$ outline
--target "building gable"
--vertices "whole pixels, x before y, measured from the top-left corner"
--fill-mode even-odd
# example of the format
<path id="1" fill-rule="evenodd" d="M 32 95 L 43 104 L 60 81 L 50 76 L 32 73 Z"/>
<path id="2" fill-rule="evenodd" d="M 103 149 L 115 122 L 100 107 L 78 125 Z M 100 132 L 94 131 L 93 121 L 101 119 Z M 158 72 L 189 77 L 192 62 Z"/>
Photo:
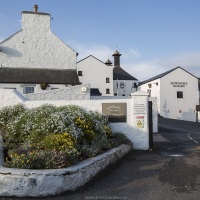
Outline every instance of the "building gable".
<path id="1" fill-rule="evenodd" d="M 0 43 L 0 66 L 14 68 L 22 68 L 20 67 L 29 68 L 39 68 L 62 69 L 76 69 L 76 61 L 77 53 L 67 45 L 51 32 L 50 27 L 50 23 L 51 19 L 50 15 L 46 13 L 35 12 L 31 12 L 23 11 L 22 14 L 22 30 L 11 36 Z"/>
<path id="2" fill-rule="evenodd" d="M 187 71 L 179 66 L 163 73 L 153 77 L 144 81 L 139 84 L 140 85 L 142 85 L 155 80 L 158 79 L 159 79 L 169 74 L 178 69 L 180 69 L 184 71 L 194 77 L 197 78 L 197 77 Z"/>

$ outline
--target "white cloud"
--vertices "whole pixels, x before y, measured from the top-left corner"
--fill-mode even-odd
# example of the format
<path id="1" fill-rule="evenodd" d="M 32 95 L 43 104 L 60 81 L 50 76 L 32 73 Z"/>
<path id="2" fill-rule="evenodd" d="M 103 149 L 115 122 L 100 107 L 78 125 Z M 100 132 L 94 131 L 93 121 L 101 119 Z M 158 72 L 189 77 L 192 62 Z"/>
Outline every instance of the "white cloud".
<path id="1" fill-rule="evenodd" d="M 104 62 L 106 62 L 106 61 L 108 58 L 111 59 L 111 57 L 114 51 L 109 47 L 105 45 L 95 44 L 94 43 L 90 44 L 83 44 L 76 42 L 71 42 L 71 45 L 73 49 L 79 53 L 78 60 L 80 60 L 90 55 L 92 55 Z"/>
<path id="2" fill-rule="evenodd" d="M 200 52 L 196 51 L 192 52 L 181 52 L 174 55 L 170 55 L 163 57 L 159 57 L 156 59 L 145 59 L 145 56 L 136 48 L 129 48 L 118 52 L 122 53 L 121 60 L 121 64 L 122 68 L 126 70 L 130 74 L 136 78 L 140 81 L 143 81 L 154 76 L 156 76 L 175 67 L 179 66 L 183 68 L 194 75 L 200 78 Z M 106 45 L 96 44 L 83 44 L 75 42 L 72 42 L 71 45 L 79 54 L 78 59 L 79 60 L 90 55 L 92 55 L 104 62 L 109 58 L 113 62 L 112 54 L 116 50 Z"/>
<path id="3" fill-rule="evenodd" d="M 194 52 L 196 51 L 192 52 L 184 52 L 178 53 L 175 55 L 168 56 L 163 58 L 159 58 L 150 60 L 142 60 L 136 63 L 131 61 L 127 62 L 124 63 L 125 68 L 129 73 L 137 78 L 141 81 L 145 80 L 152 77 L 169 70 L 179 66 L 183 68 L 194 75 L 198 77 L 200 77 L 200 52 Z"/>

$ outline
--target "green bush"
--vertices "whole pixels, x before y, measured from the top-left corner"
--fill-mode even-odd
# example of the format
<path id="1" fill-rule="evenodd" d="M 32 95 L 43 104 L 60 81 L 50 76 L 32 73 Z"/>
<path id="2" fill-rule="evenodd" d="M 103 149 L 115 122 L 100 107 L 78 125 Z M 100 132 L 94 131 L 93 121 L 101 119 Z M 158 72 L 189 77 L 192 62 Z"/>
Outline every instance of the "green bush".
<path id="1" fill-rule="evenodd" d="M 0 111 L 0 128 L 3 133 L 4 147 L 7 151 L 5 166 L 12 167 L 34 169 L 41 169 L 60 168 L 72 165 L 84 159 L 90 158 L 122 143 L 126 143 L 128 142 L 125 136 L 119 133 L 113 134 L 109 126 L 107 121 L 100 113 L 91 111 L 87 112 L 82 108 L 74 105 L 58 107 L 50 105 L 45 105 L 31 109 L 27 109 L 20 105 L 12 107 L 7 107 L 1 110 Z"/>

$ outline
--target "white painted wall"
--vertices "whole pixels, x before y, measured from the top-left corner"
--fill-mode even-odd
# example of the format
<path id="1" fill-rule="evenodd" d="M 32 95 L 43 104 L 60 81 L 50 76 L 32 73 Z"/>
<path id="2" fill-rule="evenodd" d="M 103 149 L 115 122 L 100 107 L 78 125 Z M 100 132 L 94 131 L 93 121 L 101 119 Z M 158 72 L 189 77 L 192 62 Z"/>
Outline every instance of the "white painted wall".
<path id="1" fill-rule="evenodd" d="M 89 100 L 90 98 L 90 88 L 85 85 L 79 85 L 75 86 L 72 86 L 66 87 L 63 89 L 59 89 L 47 91 L 46 90 L 42 92 L 34 93 L 30 94 L 26 94 L 25 97 L 29 98 L 28 99 L 33 101 L 38 100 Z M 82 91 L 83 86 L 85 89 L 86 87 L 86 91 Z"/>
<path id="2" fill-rule="evenodd" d="M 19 68 L 41 68 L 64 69 L 76 69 L 76 52 L 73 50 L 51 32 L 50 27 L 50 20 L 51 16 L 47 14 L 46 15 L 35 13 L 22 13 L 22 30 L 13 35 L 7 39 L 0 43 L 0 50 L 1 48 L 0 57 L 0 66 L 4 67 Z"/>
<path id="3" fill-rule="evenodd" d="M 83 84 L 90 84 L 90 88 L 99 88 L 100 93 L 102 93 L 102 96 L 113 96 L 113 66 L 108 66 L 99 60 L 92 56 L 90 56 L 82 60 L 77 63 L 77 71 L 82 71 L 83 75 L 84 76 L 79 76 L 79 81 Z M 108 89 L 110 90 L 110 94 L 106 94 L 106 89 Z M 110 82 L 108 83 L 106 83 L 106 78 L 109 78 Z"/>
<path id="4" fill-rule="evenodd" d="M 151 90 L 151 97 L 157 97 L 157 99 L 158 111 L 160 115 L 166 118 L 177 119 L 183 120 L 192 121 L 196 122 L 196 112 L 195 114 L 196 105 L 199 105 L 199 96 L 198 83 L 198 79 L 193 76 L 182 69 L 180 68 L 175 69 L 175 70 L 161 78 L 147 83 L 140 86 L 139 89 L 143 91 Z M 187 82 L 187 85 L 184 87 L 172 87 L 174 86 L 170 83 L 173 82 Z M 183 99 L 178 99 L 177 96 L 177 91 L 183 91 Z M 149 88 L 148 84 L 151 84 L 151 88 Z"/>
<path id="5" fill-rule="evenodd" d="M 65 89 L 67 88 L 66 85 L 62 84 L 49 84 L 49 86 L 45 89 L 47 90 L 42 90 L 40 86 L 40 84 L 16 84 L 12 83 L 14 84 L 10 83 L 0 83 L 0 89 L 15 89 L 21 93 L 21 94 L 25 94 L 23 92 L 24 87 L 29 86 L 33 86 L 34 88 L 34 93 L 39 93 L 53 90 L 54 89 Z M 71 87 L 70 85 L 69 87 Z"/>
<path id="6" fill-rule="evenodd" d="M 7 89 L 0 89 L 0 108 L 2 108 L 6 106 L 11 106 L 16 105 L 20 103 L 24 103 L 24 101 L 28 100 L 25 97 L 15 90 L 9 89 L 5 90 Z"/>
<path id="7" fill-rule="evenodd" d="M 161 80 L 161 91 L 160 110 L 160 114 L 164 117 L 174 119 L 178 119 L 183 120 L 192 121 L 196 122 L 196 113 L 195 111 L 196 107 L 199 103 L 198 79 L 186 72 L 180 68 L 177 68 L 176 70 L 163 77 Z M 184 87 L 175 87 L 170 83 L 172 82 L 187 82 L 187 85 Z M 178 97 L 177 99 L 177 91 L 183 91 L 183 98 L 179 99 Z"/>
<path id="8" fill-rule="evenodd" d="M 138 86 L 138 81 L 130 80 L 113 80 L 113 90 L 114 94 L 117 94 L 117 96 L 131 96 L 131 93 L 138 91 L 136 90 L 138 89 L 134 88 L 134 84 L 135 82 Z M 118 84 L 118 88 L 117 86 Z M 125 86 L 122 86 L 123 85 Z"/>
<path id="9" fill-rule="evenodd" d="M 160 114 L 160 79 L 156 79 L 156 80 L 151 81 L 138 87 L 138 90 L 148 92 L 150 91 L 151 92 L 150 97 L 156 97 L 157 101 L 157 109 Z M 150 83 L 150 88 L 149 86 Z"/>

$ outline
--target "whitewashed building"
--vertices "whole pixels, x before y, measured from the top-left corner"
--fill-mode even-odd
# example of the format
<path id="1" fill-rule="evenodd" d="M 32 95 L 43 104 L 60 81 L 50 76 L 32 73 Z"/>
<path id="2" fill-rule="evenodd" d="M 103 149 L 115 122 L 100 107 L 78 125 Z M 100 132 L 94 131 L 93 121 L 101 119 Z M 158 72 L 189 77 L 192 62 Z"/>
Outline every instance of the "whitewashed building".
<path id="1" fill-rule="evenodd" d="M 112 56 L 114 57 L 114 61 L 113 76 L 113 85 L 114 95 L 117 96 L 130 96 L 133 92 L 137 91 L 138 81 L 137 79 L 125 71 L 121 66 L 120 61 L 120 56 L 123 54 L 121 54 L 116 50 Z"/>
<path id="2" fill-rule="evenodd" d="M 111 62 L 108 62 L 104 63 L 98 59 L 91 55 L 81 60 L 77 63 L 77 68 L 79 80 L 82 84 L 88 84 L 90 85 L 91 95 L 94 96 L 113 96 L 113 67 Z"/>
<path id="3" fill-rule="evenodd" d="M 150 97 L 157 97 L 158 113 L 163 117 L 167 118 L 184 120 L 197 122 L 198 120 L 196 109 L 199 104 L 199 85 L 198 78 L 193 75 L 182 68 L 178 67 L 173 69 L 152 78 L 140 83 L 139 89 L 148 92 Z"/>
<path id="4" fill-rule="evenodd" d="M 0 88 L 9 89 L 16 89 L 22 93 L 31 93 L 40 92 L 44 90 L 61 89 L 71 85 L 75 85 L 79 83 L 76 69 L 77 57 L 77 53 L 52 33 L 50 29 L 51 15 L 47 13 L 39 12 L 37 5 L 34 5 L 34 11 L 22 11 L 22 29 L 9 37 L 0 43 Z"/>
<path id="5" fill-rule="evenodd" d="M 98 59 L 91 55 L 81 60 L 77 63 L 77 68 L 79 80 L 82 84 L 90 84 L 91 91 L 91 95 L 94 96 L 131 96 L 131 93 L 137 91 L 138 84 L 138 80 L 134 77 L 125 71 L 120 65 L 120 58 L 121 54 L 116 50 L 112 56 L 114 57 L 114 66 L 113 68 L 112 63 L 109 59 L 104 63 Z"/>

